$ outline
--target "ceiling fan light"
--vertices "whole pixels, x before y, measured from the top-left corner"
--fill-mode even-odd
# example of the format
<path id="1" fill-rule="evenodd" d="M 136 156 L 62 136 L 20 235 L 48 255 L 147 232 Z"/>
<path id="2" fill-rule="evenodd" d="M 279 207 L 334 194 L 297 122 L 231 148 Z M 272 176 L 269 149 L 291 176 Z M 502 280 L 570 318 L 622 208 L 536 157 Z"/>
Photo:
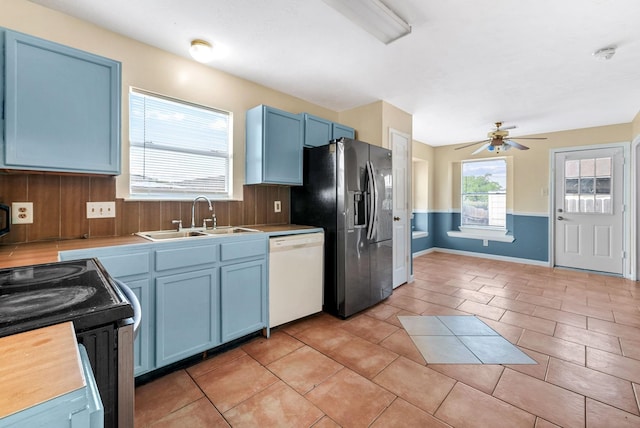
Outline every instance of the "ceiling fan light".
<path id="1" fill-rule="evenodd" d="M 191 42 L 189 50 L 191 56 L 197 61 L 202 63 L 206 63 L 210 62 L 213 58 L 213 49 L 212 45 L 208 42 L 200 39 L 196 39 Z"/>
<path id="2" fill-rule="evenodd" d="M 592 55 L 596 58 L 600 60 L 608 60 L 612 58 L 615 54 L 616 52 L 616 47 L 614 46 L 607 46 L 609 47 L 602 48 L 595 51 Z"/>

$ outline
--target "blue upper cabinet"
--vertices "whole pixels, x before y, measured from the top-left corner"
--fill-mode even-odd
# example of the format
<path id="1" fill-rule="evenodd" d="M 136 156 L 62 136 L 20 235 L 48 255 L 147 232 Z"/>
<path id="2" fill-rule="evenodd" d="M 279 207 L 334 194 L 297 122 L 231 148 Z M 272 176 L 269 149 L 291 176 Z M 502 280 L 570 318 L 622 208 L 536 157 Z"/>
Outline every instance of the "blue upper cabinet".
<path id="1" fill-rule="evenodd" d="M 2 149 L 0 166 L 9 169 L 87 173 L 115 175 L 120 173 L 121 66 L 119 62 L 24 34 L 0 29 L 4 34 L 4 55 L 0 63 L 4 68 L 4 80 L 0 86 L 4 100 L 4 132 L 0 138 Z"/>
<path id="2" fill-rule="evenodd" d="M 338 123 L 332 123 L 332 138 L 335 139 L 341 138 L 343 137 L 353 139 L 355 138 L 355 129 Z"/>
<path id="3" fill-rule="evenodd" d="M 333 132 L 332 127 L 332 122 L 328 120 L 319 117 L 304 113 L 304 147 L 315 147 L 325 145 L 332 139 Z"/>
<path id="4" fill-rule="evenodd" d="M 330 140 L 344 137 L 353 139 L 355 136 L 355 131 L 353 128 L 340 124 L 306 113 L 304 113 L 304 147 L 315 147 L 328 144 Z"/>
<path id="5" fill-rule="evenodd" d="M 246 184 L 267 184 L 302 185 L 303 118 L 301 114 L 294 114 L 263 105 L 259 105 L 247 111 L 246 116 Z"/>

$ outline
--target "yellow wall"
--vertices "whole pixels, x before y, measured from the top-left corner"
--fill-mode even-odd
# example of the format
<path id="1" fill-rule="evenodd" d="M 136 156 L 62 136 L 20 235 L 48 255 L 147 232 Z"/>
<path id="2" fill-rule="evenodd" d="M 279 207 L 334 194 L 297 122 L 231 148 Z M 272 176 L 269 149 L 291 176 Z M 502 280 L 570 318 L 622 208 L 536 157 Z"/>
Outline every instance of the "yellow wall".
<path id="1" fill-rule="evenodd" d="M 638 112 L 638 113 L 635 117 L 632 123 L 632 132 L 633 140 L 634 140 L 639 137 L 640 137 L 640 112 Z"/>
<path id="2" fill-rule="evenodd" d="M 547 140 L 521 141 L 531 149 L 526 151 L 510 150 L 505 153 L 512 164 L 513 175 L 507 179 L 512 189 L 512 201 L 507 203 L 507 208 L 517 214 L 547 214 L 549 198 L 549 178 L 550 150 L 565 147 L 625 142 L 632 141 L 632 124 L 630 123 L 534 135 L 538 137 L 546 137 Z M 470 159 L 492 158 L 496 156 L 488 153 L 471 156 L 476 146 L 467 149 L 455 150 L 455 146 L 435 147 L 434 179 L 437 184 L 434 190 L 434 204 L 431 210 L 444 211 L 459 207 L 459 177 L 460 173 L 459 166 L 460 161 Z"/>
<path id="3" fill-rule="evenodd" d="M 352 109 L 340 112 L 339 117 L 339 122 L 352 127 L 356 129 L 356 139 L 375 145 L 382 146 L 382 132 L 383 116 L 382 101 L 379 101 Z"/>
<path id="4" fill-rule="evenodd" d="M 413 167 L 413 211 L 427 211 L 432 209 L 433 205 L 433 191 L 434 185 L 433 172 L 434 158 L 435 151 L 433 147 L 414 140 L 412 143 Z"/>
<path id="5" fill-rule="evenodd" d="M 128 140 L 128 91 L 131 86 L 196 103 L 230 111 L 233 115 L 233 194 L 235 199 L 241 199 L 244 180 L 245 126 L 245 110 L 259 104 L 265 104 L 291 112 L 308 112 L 334 121 L 338 121 L 338 113 L 228 74 L 183 57 L 178 56 L 112 32 L 83 21 L 24 0 L 0 0 L 0 26 L 46 39 L 120 61 L 122 65 L 122 175 L 117 178 L 117 197 L 125 197 L 128 190 L 129 149 Z"/>
<path id="6" fill-rule="evenodd" d="M 339 115 L 339 122 L 357 129 L 356 139 L 375 145 L 390 149 L 389 140 L 389 130 L 393 129 L 412 136 L 412 115 L 384 101 L 377 101 L 372 103 L 352 109 L 340 112 Z"/>
<path id="7" fill-rule="evenodd" d="M 409 135 L 409 142 L 412 142 L 412 125 L 413 121 L 412 115 L 384 101 L 382 103 L 383 117 L 382 140 L 382 146 L 391 149 L 389 138 L 389 132 L 391 128 L 401 132 Z M 412 155 L 411 156 L 412 147 L 409 143 L 407 156 L 410 162 Z"/>

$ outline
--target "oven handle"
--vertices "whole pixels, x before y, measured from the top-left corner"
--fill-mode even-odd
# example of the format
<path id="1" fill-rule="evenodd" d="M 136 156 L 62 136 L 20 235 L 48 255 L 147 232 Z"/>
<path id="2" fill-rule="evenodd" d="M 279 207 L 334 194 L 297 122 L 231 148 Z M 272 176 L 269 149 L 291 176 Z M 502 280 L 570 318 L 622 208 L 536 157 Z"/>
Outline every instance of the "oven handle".
<path id="1" fill-rule="evenodd" d="M 138 330 L 142 317 L 142 312 L 140 304 L 138 299 L 134 292 L 124 283 L 118 279 L 114 279 L 114 280 L 131 305 L 133 309 L 134 313 L 133 318 L 134 324 L 133 328 L 134 330 L 134 338 L 136 337 Z"/>

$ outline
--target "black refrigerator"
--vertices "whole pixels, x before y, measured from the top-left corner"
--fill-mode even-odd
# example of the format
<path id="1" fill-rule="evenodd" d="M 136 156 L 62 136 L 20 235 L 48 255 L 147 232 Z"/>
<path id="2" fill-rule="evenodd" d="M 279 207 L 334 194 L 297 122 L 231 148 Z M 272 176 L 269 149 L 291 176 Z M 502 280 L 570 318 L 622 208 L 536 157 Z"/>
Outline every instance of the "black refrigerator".
<path id="1" fill-rule="evenodd" d="M 304 149 L 303 186 L 291 188 L 291 221 L 295 224 L 306 224 L 324 228 L 325 234 L 324 283 L 324 311 L 345 318 L 371 306 L 390 296 L 392 292 L 392 221 L 392 159 L 390 150 L 355 140 L 341 138 L 323 146 Z"/>

